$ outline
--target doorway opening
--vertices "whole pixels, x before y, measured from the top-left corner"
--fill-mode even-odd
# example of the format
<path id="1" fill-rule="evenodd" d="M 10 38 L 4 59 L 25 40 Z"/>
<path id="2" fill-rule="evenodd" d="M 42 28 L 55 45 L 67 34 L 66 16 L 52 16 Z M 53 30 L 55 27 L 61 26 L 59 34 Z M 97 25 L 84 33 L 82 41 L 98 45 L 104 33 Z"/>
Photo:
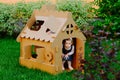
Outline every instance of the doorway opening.
<path id="1" fill-rule="evenodd" d="M 68 61 L 72 62 L 71 63 L 71 65 L 74 69 L 73 63 L 75 62 L 74 59 L 75 56 L 74 56 L 76 52 L 76 38 L 67 38 L 69 39 L 64 39 L 62 42 L 63 47 L 62 48 L 62 56 L 63 54 L 62 59 L 62 63 L 65 69 L 68 69 Z M 66 40 L 70 39 L 71 39 L 71 45 L 68 50 L 65 49 L 66 41 Z M 69 54 L 69 56 L 68 58 L 71 58 L 67 60 L 66 58 L 66 60 L 64 59 L 66 54 Z M 67 51 L 68 51 L 68 53 L 64 52 Z M 68 44 L 69 44 L 69 43 L 68 42 Z M 64 63 L 64 61 L 65 61 L 65 62 Z"/>
<path id="2" fill-rule="evenodd" d="M 79 69 L 81 64 L 80 61 L 80 59 L 84 59 L 84 43 L 81 39 L 77 38 L 74 38 L 73 36 L 72 40 L 72 44 L 74 47 L 74 54 L 72 55 L 72 59 L 71 64 L 74 70 L 75 69 Z M 65 69 L 68 69 L 68 65 L 67 60 L 64 64 Z M 62 42 L 62 44 L 65 44 L 65 40 L 66 40 L 65 38 Z"/>

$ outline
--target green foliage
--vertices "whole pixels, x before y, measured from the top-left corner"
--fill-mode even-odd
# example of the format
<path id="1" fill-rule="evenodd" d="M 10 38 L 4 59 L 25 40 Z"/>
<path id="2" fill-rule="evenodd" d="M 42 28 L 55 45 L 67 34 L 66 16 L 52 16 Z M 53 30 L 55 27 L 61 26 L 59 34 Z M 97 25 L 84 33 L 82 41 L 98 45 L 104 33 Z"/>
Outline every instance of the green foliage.
<path id="1" fill-rule="evenodd" d="M 0 32 L 2 36 L 5 36 L 5 34 L 8 35 L 13 35 L 17 36 L 21 30 L 25 25 L 27 21 L 30 17 L 34 9 L 40 9 L 43 4 L 48 3 L 50 2 L 43 1 L 41 2 L 42 1 L 38 2 L 26 3 L 17 3 L 12 5 L 4 4 L 0 4 L 0 16 L 1 14 L 0 19 Z M 88 25 L 88 19 L 92 17 L 92 13 L 90 11 L 90 5 L 85 3 L 85 2 L 80 1 L 82 0 L 59 0 L 57 4 L 56 5 L 58 10 L 67 11 L 68 11 L 72 12 L 73 16 L 74 19 L 80 28 L 84 27 L 83 26 L 87 28 L 89 27 L 84 25 Z"/>
<path id="2" fill-rule="evenodd" d="M 96 21 L 95 23 L 95 27 L 100 27 L 102 29 L 103 26 L 107 26 L 108 27 L 108 31 L 115 32 L 120 30 L 120 24 L 119 26 L 120 22 L 120 16 L 119 18 L 120 10 L 120 0 L 95 0 L 95 4 L 100 7 L 95 11 L 97 16 L 103 21 Z M 98 26 L 96 23 L 97 22 L 98 23 L 99 22 Z M 102 25 L 99 25 L 100 24 Z"/>
<path id="3" fill-rule="evenodd" d="M 115 36 L 111 36 L 111 33 L 104 31 L 106 29 L 104 26 L 103 30 L 95 29 L 99 31 L 96 33 L 92 32 L 94 31 L 94 28 L 90 29 L 92 30 L 87 31 L 83 31 L 87 39 L 87 42 L 85 48 L 86 46 L 85 53 L 85 60 L 84 62 L 81 58 L 80 61 L 81 62 L 85 64 L 84 68 L 82 67 L 84 66 L 80 66 L 79 70 L 79 74 L 78 75 L 78 71 L 76 75 L 75 75 L 78 79 L 76 80 L 118 80 L 120 79 L 119 74 L 120 76 L 120 54 L 119 56 L 120 50 L 119 52 L 120 48 L 120 39 L 115 38 L 118 37 L 120 36 L 120 33 L 115 33 L 117 34 L 116 37 Z M 83 76 L 80 75 L 82 71 L 81 68 L 85 70 L 84 79 L 80 79 L 83 78 Z"/>
<path id="4" fill-rule="evenodd" d="M 11 4 L 13 5 L 3 4 L 1 2 L 0 7 L 0 32 L 2 36 L 5 36 L 5 34 L 8 35 L 17 35 L 25 25 L 28 19 L 32 13 L 34 9 L 40 9 L 43 4 L 45 4 L 45 1 L 41 1 L 43 2 L 35 2 L 25 3 L 27 4 L 20 2 L 21 3 Z"/>
<path id="5" fill-rule="evenodd" d="M 119 59 L 115 58 L 118 57 L 120 57 L 118 54 L 120 53 L 118 50 L 120 47 L 118 47 L 119 43 L 118 45 L 119 41 L 118 43 L 119 40 L 115 41 L 116 40 L 101 40 L 97 42 L 96 41 L 98 40 L 93 39 L 95 40 L 92 40 L 89 44 L 91 45 L 89 45 L 91 48 L 91 53 L 89 52 L 86 56 L 86 60 L 85 71 L 86 71 L 85 75 L 88 76 L 89 73 L 90 77 L 87 79 L 102 80 L 117 80 L 117 73 L 119 73 L 120 69 L 118 66 L 120 66 Z M 114 41 L 114 45 L 112 46 L 111 46 L 113 43 L 113 41 Z M 92 43 L 97 43 L 95 44 Z M 87 58 L 88 57 L 90 58 Z"/>
<path id="6" fill-rule="evenodd" d="M 58 0 L 57 6 L 58 10 L 67 11 L 71 12 L 73 16 L 73 18 L 79 27 L 82 28 L 84 25 L 87 29 L 88 25 L 87 27 L 88 23 L 89 25 L 88 21 L 93 15 L 94 14 L 90 11 L 91 9 L 91 8 L 90 4 L 86 3 L 81 0 Z"/>

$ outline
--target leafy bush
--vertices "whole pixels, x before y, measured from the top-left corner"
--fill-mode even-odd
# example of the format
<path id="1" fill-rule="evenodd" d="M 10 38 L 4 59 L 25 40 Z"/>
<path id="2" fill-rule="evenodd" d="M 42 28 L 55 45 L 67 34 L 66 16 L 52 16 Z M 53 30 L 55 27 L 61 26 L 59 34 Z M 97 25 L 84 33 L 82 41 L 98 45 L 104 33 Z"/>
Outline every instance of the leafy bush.
<path id="1" fill-rule="evenodd" d="M 98 20 L 93 23 L 95 27 L 98 27 L 102 29 L 105 25 L 107 27 L 107 31 L 116 32 L 120 32 L 120 24 L 119 26 L 120 22 L 120 16 L 119 18 L 120 10 L 120 0 L 95 0 L 94 4 L 95 3 L 98 7 L 99 6 L 98 10 L 97 8 L 95 12 L 97 13 L 96 14 L 100 20 Z"/>
<path id="2" fill-rule="evenodd" d="M 93 33 L 94 28 L 89 31 L 85 31 L 85 32 L 83 31 L 86 36 L 88 41 L 87 40 L 86 46 L 87 44 L 86 49 L 86 51 L 85 60 L 80 59 L 80 63 L 81 62 L 85 64 L 84 68 L 83 66 L 80 66 L 79 71 L 77 71 L 74 75 L 77 80 L 118 80 L 120 79 L 119 74 L 120 76 L 120 54 L 119 56 L 120 50 L 119 52 L 120 48 L 120 41 L 116 39 L 113 38 L 115 37 L 111 37 L 111 34 L 107 34 L 109 33 L 101 30 L 97 32 L 99 33 Z M 84 74 L 82 74 L 82 69 L 84 69 Z"/>
<path id="3" fill-rule="evenodd" d="M 17 35 L 25 25 L 28 19 L 32 13 L 34 9 L 40 9 L 43 4 L 45 4 L 45 1 L 41 1 L 43 2 L 33 2 L 25 3 L 27 4 L 20 2 L 21 3 L 12 4 L 14 5 L 2 4 L 1 2 L 0 7 L 1 7 L 0 10 L 0 34 L 1 32 L 0 36 L 11 35 L 17 36 Z"/>
<path id="4" fill-rule="evenodd" d="M 26 3 L 17 3 L 13 5 L 4 4 L 0 4 L 0 16 L 1 14 L 0 19 L 0 32 L 2 36 L 5 36 L 5 34 L 8 35 L 13 35 L 17 36 L 17 35 L 25 25 L 28 19 L 31 15 L 34 9 L 40 9 L 43 4 L 48 3 L 50 2 L 43 1 L 41 2 L 42 1 L 38 2 Z M 73 16 L 74 19 L 80 28 L 82 28 L 82 26 L 87 25 L 88 25 L 88 20 L 92 15 L 90 11 L 89 12 L 90 8 L 90 5 L 86 4 L 87 3 L 80 1 L 82 0 L 59 0 L 57 4 L 56 5 L 58 10 L 67 11 L 68 11 L 72 12 Z M 85 28 L 89 28 L 87 27 L 89 26 L 85 27 Z"/>
<path id="5" fill-rule="evenodd" d="M 88 28 L 89 22 L 88 24 L 89 19 L 93 17 L 93 13 L 91 11 L 91 5 L 87 3 L 82 1 L 83 0 L 58 0 L 57 6 L 58 10 L 67 11 L 71 12 L 73 16 L 73 18 L 79 27 L 82 29 L 83 27 Z"/>

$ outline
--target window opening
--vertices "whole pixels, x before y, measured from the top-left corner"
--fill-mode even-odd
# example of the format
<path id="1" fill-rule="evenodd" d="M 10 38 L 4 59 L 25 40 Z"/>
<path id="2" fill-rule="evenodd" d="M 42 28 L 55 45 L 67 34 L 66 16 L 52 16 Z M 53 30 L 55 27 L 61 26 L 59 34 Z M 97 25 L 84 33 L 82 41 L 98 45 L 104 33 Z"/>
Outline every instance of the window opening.
<path id="1" fill-rule="evenodd" d="M 48 27 L 46 30 L 46 33 L 51 34 L 55 34 L 55 32 L 51 31 Z"/>
<path id="2" fill-rule="evenodd" d="M 69 31 L 66 31 L 67 34 L 69 34 Z"/>
<path id="3" fill-rule="evenodd" d="M 31 54 L 32 58 L 36 58 L 35 59 L 40 55 L 37 55 L 41 53 L 37 53 L 37 49 L 39 48 L 40 49 L 44 48 L 44 47 L 33 45 L 31 47 Z"/>
<path id="4" fill-rule="evenodd" d="M 71 23 L 71 28 L 73 28 L 73 25 Z"/>
<path id="5" fill-rule="evenodd" d="M 67 35 L 68 34 L 72 34 L 73 32 L 73 25 L 71 23 L 70 27 L 71 26 L 70 28 L 69 25 L 67 25 L 66 30 Z"/>
<path id="6" fill-rule="evenodd" d="M 32 58 L 37 58 L 36 49 L 35 51 L 35 46 L 33 44 L 31 47 L 31 54 Z"/>
<path id="7" fill-rule="evenodd" d="M 37 20 L 32 26 L 30 29 L 31 30 L 38 31 L 41 27 L 42 24 L 43 26 L 44 21 L 40 20 Z"/>
<path id="8" fill-rule="evenodd" d="M 70 33 L 72 34 L 73 30 L 72 29 Z"/>
<path id="9" fill-rule="evenodd" d="M 67 28 L 69 28 L 69 25 L 67 25 Z"/>

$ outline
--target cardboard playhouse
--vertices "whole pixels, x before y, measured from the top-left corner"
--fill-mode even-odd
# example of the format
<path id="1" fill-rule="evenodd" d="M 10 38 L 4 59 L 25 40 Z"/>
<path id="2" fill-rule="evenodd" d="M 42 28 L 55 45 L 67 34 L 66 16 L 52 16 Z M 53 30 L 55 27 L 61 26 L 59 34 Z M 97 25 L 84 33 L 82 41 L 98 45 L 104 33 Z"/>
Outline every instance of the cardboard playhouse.
<path id="1" fill-rule="evenodd" d="M 75 47 L 75 52 L 73 56 L 72 66 L 74 69 L 78 69 L 79 68 L 81 64 L 79 58 L 80 60 L 80 55 L 83 60 L 84 58 L 84 50 L 86 38 L 75 23 L 70 12 L 57 11 L 54 6 L 46 5 L 45 5 L 39 10 L 34 10 L 31 16 L 26 25 L 21 32 L 17 38 L 17 41 L 20 42 L 20 58 L 19 60 L 21 65 L 29 68 L 38 69 L 48 72 L 52 74 L 56 74 L 62 72 L 62 57 L 61 59 L 62 51 L 62 43 L 64 39 L 71 38 L 73 39 L 73 44 Z"/>

